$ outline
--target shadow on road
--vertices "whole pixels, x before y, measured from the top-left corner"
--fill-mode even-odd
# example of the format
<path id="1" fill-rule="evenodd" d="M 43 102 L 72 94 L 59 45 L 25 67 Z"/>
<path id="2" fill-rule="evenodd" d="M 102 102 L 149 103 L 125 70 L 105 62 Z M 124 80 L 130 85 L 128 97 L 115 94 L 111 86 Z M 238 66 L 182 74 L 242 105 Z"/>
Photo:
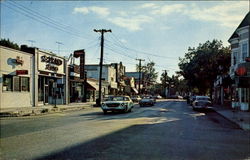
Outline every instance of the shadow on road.
<path id="1" fill-rule="evenodd" d="M 163 159 L 186 159 L 201 160 L 199 159 L 208 160 L 214 159 L 223 160 L 229 160 L 246 159 L 250 157 L 248 140 L 249 132 L 245 132 L 241 130 L 236 130 L 228 126 L 228 128 L 221 128 L 220 124 L 218 125 L 213 125 L 224 120 L 218 118 L 217 121 L 209 121 L 209 119 L 217 116 L 212 112 L 208 112 L 203 115 L 198 112 L 193 112 L 190 114 L 184 114 L 180 116 L 181 113 L 171 114 L 168 111 L 161 116 L 166 120 L 149 124 L 134 125 L 98 138 L 69 147 L 63 150 L 35 159 L 38 160 L 81 160 L 85 159 L 106 160 L 118 160 L 116 159 L 129 160 L 134 159 L 139 160 L 150 159 L 154 160 Z M 107 116 L 112 117 L 113 113 Z"/>

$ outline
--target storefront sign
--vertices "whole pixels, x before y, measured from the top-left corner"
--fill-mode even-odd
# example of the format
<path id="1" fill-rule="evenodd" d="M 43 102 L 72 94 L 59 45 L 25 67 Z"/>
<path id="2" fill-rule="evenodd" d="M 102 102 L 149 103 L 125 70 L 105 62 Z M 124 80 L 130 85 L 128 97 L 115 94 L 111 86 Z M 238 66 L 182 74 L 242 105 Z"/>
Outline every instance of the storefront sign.
<path id="1" fill-rule="evenodd" d="M 239 67 L 238 69 L 237 67 L 236 73 L 238 76 L 242 76 L 246 75 L 247 71 L 245 67 Z"/>
<path id="2" fill-rule="evenodd" d="M 62 60 L 61 60 L 57 58 L 51 57 L 53 56 L 47 56 L 45 55 L 41 57 L 41 62 L 44 62 L 54 64 L 60 66 L 58 65 L 62 65 Z"/>
<path id="3" fill-rule="evenodd" d="M 28 70 L 16 70 L 16 75 L 27 75 L 28 74 Z"/>
<path id="4" fill-rule="evenodd" d="M 39 71 L 51 72 L 55 73 L 54 72 L 61 74 L 64 74 L 64 59 L 59 57 L 48 54 L 41 52 L 40 54 L 39 52 L 38 63 L 38 67 Z"/>
<path id="5" fill-rule="evenodd" d="M 84 48 L 83 50 L 82 50 L 78 50 L 74 51 L 74 57 L 76 58 L 81 57 L 79 56 L 85 54 Z"/>

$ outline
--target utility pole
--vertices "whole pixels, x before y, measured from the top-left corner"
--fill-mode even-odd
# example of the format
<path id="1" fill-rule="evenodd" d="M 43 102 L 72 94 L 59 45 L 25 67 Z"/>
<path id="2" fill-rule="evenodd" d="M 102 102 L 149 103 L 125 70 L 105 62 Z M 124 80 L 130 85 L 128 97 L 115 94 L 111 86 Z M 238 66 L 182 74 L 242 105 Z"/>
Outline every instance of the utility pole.
<path id="1" fill-rule="evenodd" d="M 143 59 L 135 59 L 139 61 L 139 94 L 141 94 L 141 87 L 140 89 L 141 85 L 141 61 L 146 61 Z"/>
<path id="2" fill-rule="evenodd" d="M 101 34 L 101 46 L 100 61 L 100 65 L 99 80 L 99 95 L 98 95 L 99 97 L 97 101 L 96 100 L 96 105 L 99 106 L 101 106 L 101 97 L 102 99 L 101 95 L 102 91 L 101 93 L 102 87 L 102 72 L 103 58 L 104 42 L 104 33 L 108 32 L 112 32 L 110 28 L 109 30 L 104 29 L 100 29 L 98 30 L 94 29 L 95 32 L 100 32 Z"/>
<path id="3" fill-rule="evenodd" d="M 166 91 L 166 87 L 167 75 L 167 71 L 169 70 L 163 70 L 164 72 L 164 82 L 163 86 L 164 84 L 164 90 L 166 98 L 167 96 Z"/>

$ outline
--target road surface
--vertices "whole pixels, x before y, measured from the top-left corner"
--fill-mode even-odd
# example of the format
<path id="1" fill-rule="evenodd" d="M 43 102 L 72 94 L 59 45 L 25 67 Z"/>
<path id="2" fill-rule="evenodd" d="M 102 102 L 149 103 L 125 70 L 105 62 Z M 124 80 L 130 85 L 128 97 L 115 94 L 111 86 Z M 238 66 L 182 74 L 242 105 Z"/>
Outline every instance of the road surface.
<path id="1" fill-rule="evenodd" d="M 250 132 L 242 130 L 232 123 L 219 115 L 215 112 L 201 112 L 193 111 L 191 107 L 187 105 L 185 101 L 175 100 L 163 100 L 158 102 L 152 107 L 140 107 L 136 105 L 131 113 L 111 113 L 104 115 L 99 107 L 85 110 L 52 114 L 40 116 L 1 118 L 1 160 L 45 160 L 49 159 L 62 160 L 161 160 L 178 160 L 183 159 L 196 160 L 231 160 L 250 159 Z"/>

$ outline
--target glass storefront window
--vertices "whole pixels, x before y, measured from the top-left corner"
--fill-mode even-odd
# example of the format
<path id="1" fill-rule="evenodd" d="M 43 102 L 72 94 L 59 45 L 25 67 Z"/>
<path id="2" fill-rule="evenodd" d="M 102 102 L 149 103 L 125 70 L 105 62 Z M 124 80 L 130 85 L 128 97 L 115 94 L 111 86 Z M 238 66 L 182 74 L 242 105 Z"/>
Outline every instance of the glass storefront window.
<path id="1" fill-rule="evenodd" d="M 21 77 L 21 90 L 24 91 L 29 91 L 29 78 L 27 77 Z"/>
<path id="2" fill-rule="evenodd" d="M 14 76 L 13 79 L 13 91 L 20 91 L 20 78 L 18 76 Z"/>
<path id="3" fill-rule="evenodd" d="M 249 102 L 249 88 L 241 88 L 241 102 L 245 103 L 248 102 Z"/>
<path id="4" fill-rule="evenodd" d="M 13 90 L 12 85 L 13 87 L 12 77 L 14 76 L 7 75 L 3 75 L 3 91 L 12 91 Z"/>

